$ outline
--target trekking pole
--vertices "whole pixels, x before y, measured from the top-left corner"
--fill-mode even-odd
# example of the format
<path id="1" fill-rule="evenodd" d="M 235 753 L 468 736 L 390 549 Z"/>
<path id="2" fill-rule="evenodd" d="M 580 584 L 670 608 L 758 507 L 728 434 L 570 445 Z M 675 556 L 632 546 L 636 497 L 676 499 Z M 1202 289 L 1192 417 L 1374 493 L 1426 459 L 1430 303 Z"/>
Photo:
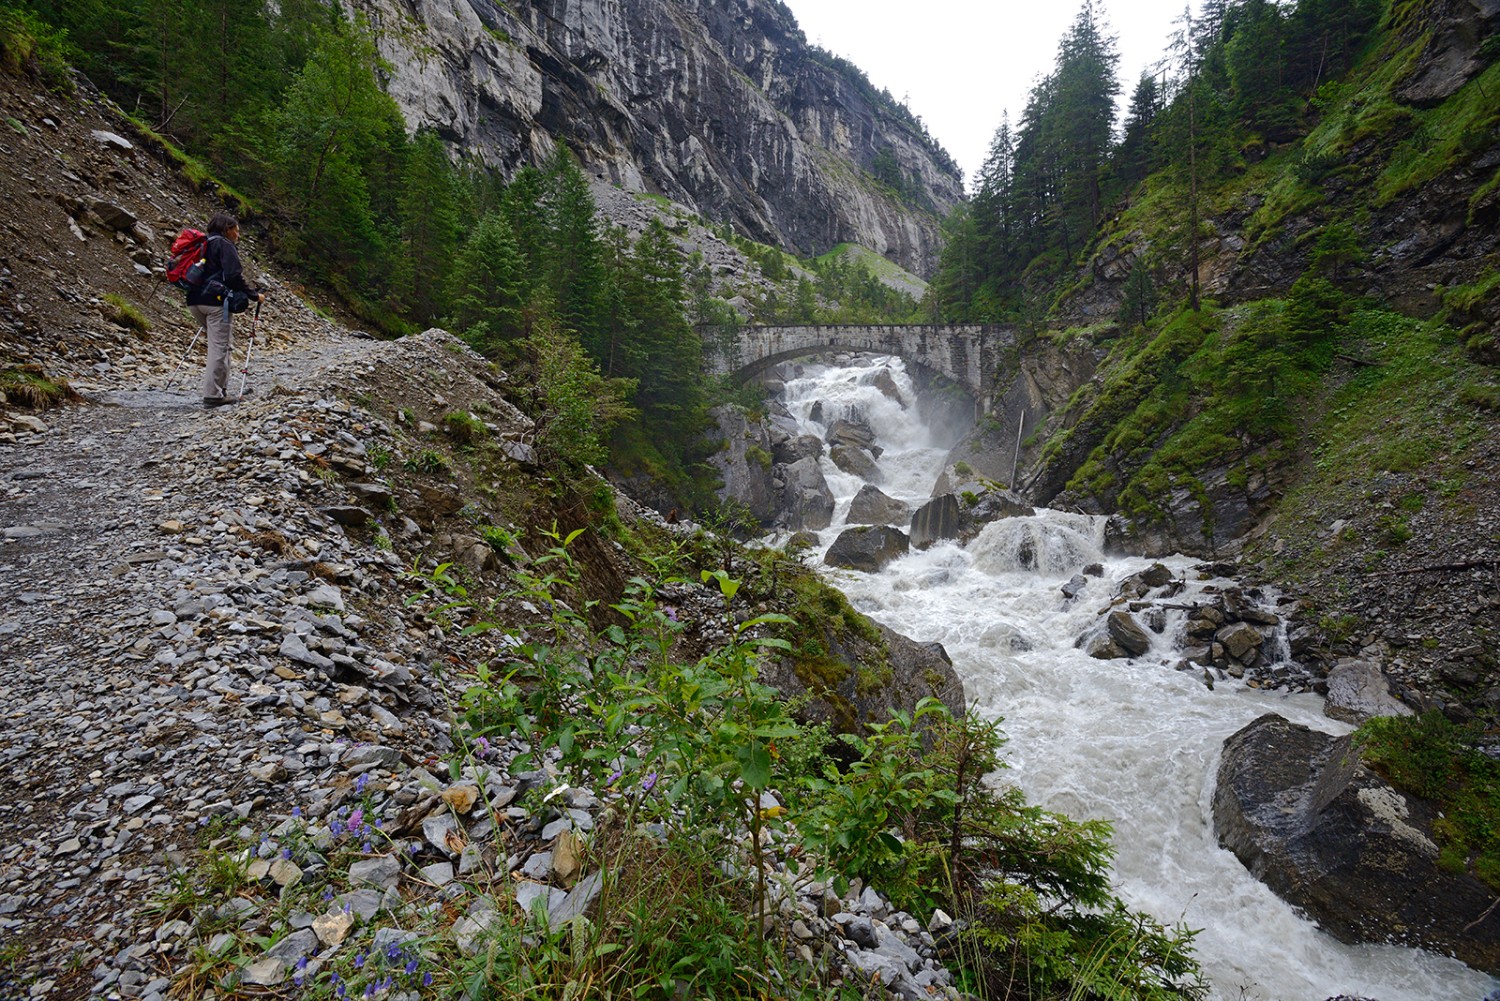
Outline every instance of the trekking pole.
<path id="1" fill-rule="evenodd" d="M 206 324 L 195 329 L 194 335 L 187 349 L 175 367 L 171 376 L 167 382 L 165 388 L 171 389 L 183 367 L 186 361 L 191 354 L 196 344 L 198 339 L 206 330 Z"/>
<path id="2" fill-rule="evenodd" d="M 258 321 L 263 301 L 258 299 L 253 316 L 251 330 L 242 374 L 241 385 L 238 395 L 243 398 L 248 380 L 248 374 L 254 347 Z"/>

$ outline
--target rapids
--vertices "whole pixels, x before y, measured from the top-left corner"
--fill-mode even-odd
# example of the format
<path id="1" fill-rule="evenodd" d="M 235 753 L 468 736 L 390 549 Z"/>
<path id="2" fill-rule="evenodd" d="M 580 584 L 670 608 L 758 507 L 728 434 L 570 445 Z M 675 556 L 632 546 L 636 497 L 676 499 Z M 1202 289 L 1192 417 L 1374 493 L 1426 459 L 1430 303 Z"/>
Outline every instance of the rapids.
<path id="1" fill-rule="evenodd" d="M 1147 655 L 1127 661 L 1094 660 L 1072 645 L 1108 603 L 1119 580 L 1154 561 L 1103 556 L 1103 519 L 1041 510 L 1036 516 L 993 522 L 965 548 L 948 542 L 904 557 L 877 574 L 829 571 L 858 609 L 918 641 L 944 644 L 978 712 L 1005 720 L 1007 780 L 1018 784 L 1032 801 L 1079 818 L 1103 818 L 1115 826 L 1115 883 L 1125 902 L 1170 925 L 1179 921 L 1201 930 L 1194 947 L 1218 1000 L 1316 1001 L 1342 994 L 1391 1001 L 1479 1001 L 1498 984 L 1452 959 L 1396 946 L 1345 946 L 1323 932 L 1256 880 L 1213 836 L 1211 801 L 1222 741 L 1266 711 L 1335 734 L 1349 728 L 1322 715 L 1320 697 L 1254 689 L 1229 679 L 1208 690 L 1199 673 L 1173 670 L 1172 622 Z M 822 437 L 833 420 L 852 411 L 864 414 L 880 446 L 881 490 L 918 508 L 929 498 L 958 430 L 930 430 L 916 415 L 917 392 L 900 359 L 861 357 L 842 365 L 798 365 L 784 384 L 783 401 L 806 432 Z M 843 529 L 851 500 L 864 481 L 837 469 L 825 454 L 822 468 L 837 502 L 832 526 L 819 534 L 816 561 Z M 1066 602 L 1058 588 L 1093 561 L 1106 569 L 1073 603 Z M 881 368 L 893 375 L 900 399 L 893 399 L 875 383 Z M 1163 561 L 1179 572 L 1199 561 L 1177 557 Z M 822 422 L 810 418 L 819 403 Z"/>

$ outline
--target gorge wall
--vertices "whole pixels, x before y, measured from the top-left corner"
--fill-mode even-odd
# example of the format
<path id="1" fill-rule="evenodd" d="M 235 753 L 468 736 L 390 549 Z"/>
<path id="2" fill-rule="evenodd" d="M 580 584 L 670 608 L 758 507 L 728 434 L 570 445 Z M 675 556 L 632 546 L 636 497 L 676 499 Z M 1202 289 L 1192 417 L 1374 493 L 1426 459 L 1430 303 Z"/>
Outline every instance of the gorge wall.
<path id="1" fill-rule="evenodd" d="M 412 126 L 431 126 L 461 151 L 508 172 L 550 156 L 554 137 L 564 139 L 590 172 L 631 191 L 664 195 L 715 222 L 730 222 L 743 234 L 808 255 L 848 242 L 863 244 L 923 276 L 932 273 L 940 246 L 940 220 L 963 196 L 959 170 L 912 116 L 854 72 L 809 46 L 789 11 L 775 0 L 517 0 L 349 0 L 382 32 L 381 51 L 392 67 L 387 86 Z"/>

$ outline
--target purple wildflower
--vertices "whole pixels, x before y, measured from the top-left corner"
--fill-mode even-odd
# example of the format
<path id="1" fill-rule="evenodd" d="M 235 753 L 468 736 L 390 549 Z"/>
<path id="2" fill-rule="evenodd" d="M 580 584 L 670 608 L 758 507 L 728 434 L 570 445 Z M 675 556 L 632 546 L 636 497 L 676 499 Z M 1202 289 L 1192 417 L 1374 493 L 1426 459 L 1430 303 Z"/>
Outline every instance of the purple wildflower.
<path id="1" fill-rule="evenodd" d="M 348 830 L 352 833 L 362 828 L 364 821 L 363 809 L 357 807 L 349 816 L 347 823 Z"/>
<path id="2" fill-rule="evenodd" d="M 433 974 L 430 970 L 424 973 L 422 980 L 423 987 L 431 986 L 433 979 Z"/>
<path id="3" fill-rule="evenodd" d="M 678 619 L 677 609 L 672 606 L 664 606 L 665 613 L 670 620 L 674 622 L 680 621 Z"/>
<path id="4" fill-rule="evenodd" d="M 281 854 L 282 859 L 286 860 L 290 860 L 292 857 L 292 850 L 289 848 L 283 848 Z"/>
<path id="5" fill-rule="evenodd" d="M 479 750 L 479 756 L 482 757 L 488 756 L 491 750 L 489 741 L 485 737 L 481 736 L 476 739 Z"/>
<path id="6" fill-rule="evenodd" d="M 343 833 L 343 825 L 341 821 L 335 818 L 334 820 L 330 821 L 329 828 L 331 834 L 338 835 Z"/>
<path id="7" fill-rule="evenodd" d="M 362 851 L 367 854 L 372 853 L 372 845 L 370 841 L 365 841 L 362 845 Z"/>
<path id="8" fill-rule="evenodd" d="M 363 952 L 359 952 L 354 958 L 353 964 L 357 970 L 358 969 L 362 968 L 366 959 L 366 954 Z"/>
<path id="9" fill-rule="evenodd" d="M 369 773 L 363 773 L 356 778 L 355 787 L 356 793 L 363 793 L 368 784 L 369 778 Z"/>
<path id="10" fill-rule="evenodd" d="M 295 818 L 300 818 L 302 815 L 302 810 L 300 806 L 294 806 L 291 812 L 291 816 Z"/>
<path id="11" fill-rule="evenodd" d="M 621 778 L 622 774 L 621 770 L 614 770 L 611 774 L 606 784 L 612 786 Z"/>
<path id="12" fill-rule="evenodd" d="M 658 777 L 654 771 L 647 774 L 640 784 L 644 792 L 649 792 L 653 789 Z"/>
<path id="13" fill-rule="evenodd" d="M 408 975 L 414 974 L 420 966 L 419 959 L 414 957 L 407 963 L 404 969 L 404 973 Z"/>

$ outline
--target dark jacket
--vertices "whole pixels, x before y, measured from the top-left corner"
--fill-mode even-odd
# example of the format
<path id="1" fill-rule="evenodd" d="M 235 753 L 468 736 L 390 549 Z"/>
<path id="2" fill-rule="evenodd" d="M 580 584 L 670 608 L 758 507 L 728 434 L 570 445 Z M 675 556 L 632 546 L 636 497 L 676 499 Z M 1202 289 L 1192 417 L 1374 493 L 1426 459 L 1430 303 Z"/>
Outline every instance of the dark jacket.
<path id="1" fill-rule="evenodd" d="M 235 244 L 224 236 L 210 235 L 205 242 L 206 278 L 203 284 L 189 293 L 187 300 L 188 305 L 219 305 L 223 300 L 223 288 L 247 293 L 251 292 L 244 279 L 242 266 Z"/>

